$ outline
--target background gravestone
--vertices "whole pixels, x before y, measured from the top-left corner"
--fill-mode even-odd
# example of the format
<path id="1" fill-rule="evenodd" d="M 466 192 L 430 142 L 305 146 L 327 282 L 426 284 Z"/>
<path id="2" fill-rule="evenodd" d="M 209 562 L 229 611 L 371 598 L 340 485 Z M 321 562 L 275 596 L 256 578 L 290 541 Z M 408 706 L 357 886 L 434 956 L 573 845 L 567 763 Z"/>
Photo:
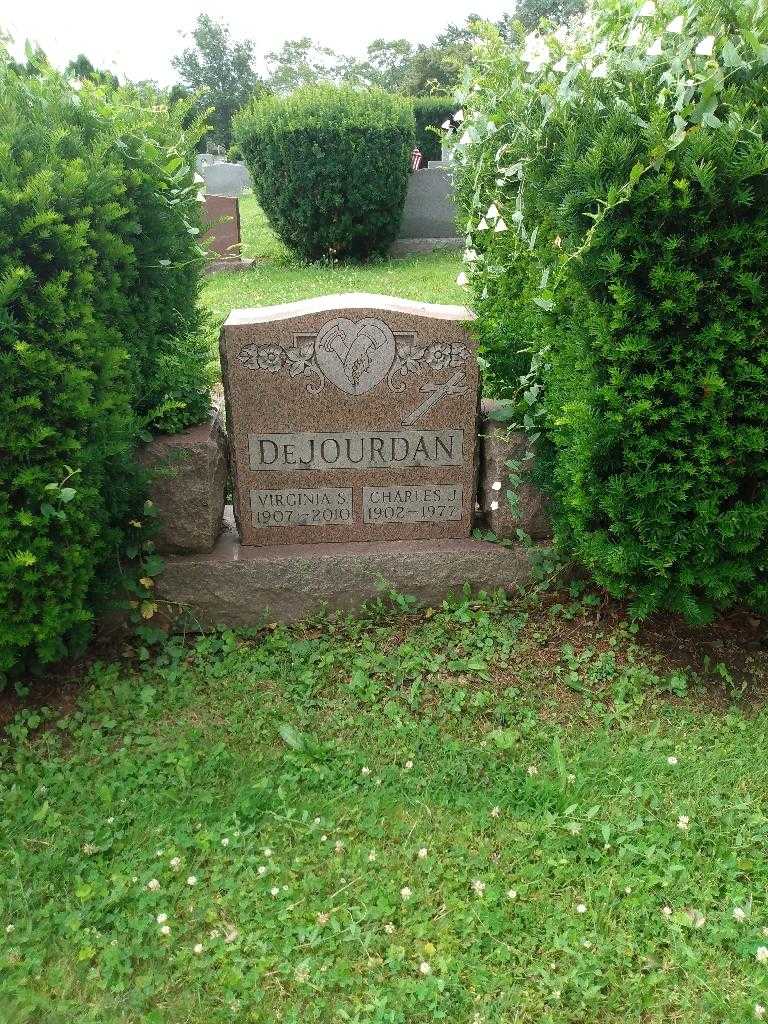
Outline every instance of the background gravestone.
<path id="1" fill-rule="evenodd" d="M 222 259 L 239 260 L 241 255 L 241 238 L 239 208 L 239 203 L 236 198 L 207 195 L 205 199 L 203 220 L 205 231 L 202 242 Z"/>
<path id="2" fill-rule="evenodd" d="M 267 308 L 233 311 L 221 331 L 221 354 L 234 483 L 235 512 L 242 543 L 258 545 L 469 537 L 475 501 L 476 424 L 478 405 L 478 370 L 474 342 L 464 325 L 473 315 L 463 307 L 430 305 L 380 296 L 355 294 L 333 296 Z"/>

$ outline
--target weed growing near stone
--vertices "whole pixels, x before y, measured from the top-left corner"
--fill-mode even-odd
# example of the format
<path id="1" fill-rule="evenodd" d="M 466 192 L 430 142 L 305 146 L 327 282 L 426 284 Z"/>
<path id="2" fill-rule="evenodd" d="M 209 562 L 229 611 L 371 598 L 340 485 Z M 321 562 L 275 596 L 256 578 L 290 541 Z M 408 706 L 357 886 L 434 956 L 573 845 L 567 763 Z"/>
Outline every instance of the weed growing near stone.
<path id="1" fill-rule="evenodd" d="M 668 651 L 650 626 L 641 633 L 588 596 L 528 609 L 499 598 L 459 599 L 422 614 L 404 598 L 383 601 L 360 618 L 169 641 L 151 664 L 95 663 L 73 710 L 29 709 L 10 724 L 0 755 L 3 826 L 0 851 L 0 1018 L 26 1024 L 354 1021 L 369 1024 L 662 1021 L 730 1023 L 760 1018 L 768 1001 L 768 887 L 764 688 L 766 655 L 693 633 Z"/>

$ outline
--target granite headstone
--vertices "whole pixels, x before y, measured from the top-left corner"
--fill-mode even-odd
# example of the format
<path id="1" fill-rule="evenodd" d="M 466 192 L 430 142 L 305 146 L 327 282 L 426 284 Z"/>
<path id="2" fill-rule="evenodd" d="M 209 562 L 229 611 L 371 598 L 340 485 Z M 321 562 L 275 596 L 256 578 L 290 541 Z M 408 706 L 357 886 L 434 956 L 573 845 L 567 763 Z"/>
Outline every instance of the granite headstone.
<path id="1" fill-rule="evenodd" d="M 266 545 L 468 537 L 471 533 L 475 499 L 478 369 L 474 342 L 465 325 L 473 316 L 465 307 L 426 304 L 372 294 L 335 295 L 267 308 L 234 310 L 221 329 L 221 354 L 233 476 L 235 516 L 243 545 Z"/>

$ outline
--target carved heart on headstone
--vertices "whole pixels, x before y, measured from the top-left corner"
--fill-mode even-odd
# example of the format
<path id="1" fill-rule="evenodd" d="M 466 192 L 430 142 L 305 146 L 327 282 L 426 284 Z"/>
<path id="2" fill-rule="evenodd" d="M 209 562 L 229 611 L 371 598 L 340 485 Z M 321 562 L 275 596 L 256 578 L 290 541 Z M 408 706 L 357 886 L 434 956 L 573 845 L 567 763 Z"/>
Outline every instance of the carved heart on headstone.
<path id="1" fill-rule="evenodd" d="M 364 318 L 356 322 L 340 317 L 326 323 L 318 334 L 315 343 L 315 353 L 318 365 L 327 379 L 342 391 L 350 395 L 361 395 L 370 391 L 386 377 L 395 359 L 396 345 L 394 334 L 384 322 L 375 318 Z"/>

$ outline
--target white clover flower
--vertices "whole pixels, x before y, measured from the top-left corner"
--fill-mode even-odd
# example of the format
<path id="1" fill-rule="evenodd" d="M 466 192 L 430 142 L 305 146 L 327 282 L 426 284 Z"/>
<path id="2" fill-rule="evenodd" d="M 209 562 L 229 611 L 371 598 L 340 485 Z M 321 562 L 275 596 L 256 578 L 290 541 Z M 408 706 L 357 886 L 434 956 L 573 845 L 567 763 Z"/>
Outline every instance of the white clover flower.
<path id="1" fill-rule="evenodd" d="M 273 852 L 271 848 L 268 847 L 263 849 L 263 853 L 265 857 L 270 858 L 273 856 Z"/>
<path id="2" fill-rule="evenodd" d="M 566 57 L 563 56 L 558 62 L 553 65 L 553 71 L 560 73 L 565 73 L 568 68 L 568 63 Z"/>
<path id="3" fill-rule="evenodd" d="M 479 879 L 474 879 L 471 884 L 472 891 L 479 897 L 483 896 L 486 888 L 486 883 Z"/>
<path id="4" fill-rule="evenodd" d="M 203 951 L 203 944 L 201 943 L 197 943 L 193 948 L 193 953 L 197 955 L 201 954 Z"/>
<path id="5" fill-rule="evenodd" d="M 330 913 L 326 912 L 319 912 L 316 916 L 316 921 L 319 926 L 324 926 L 329 922 L 330 918 Z"/>
<path id="6" fill-rule="evenodd" d="M 164 851 L 161 849 L 159 849 L 155 851 L 155 856 L 159 858 L 163 856 Z"/>
<path id="7" fill-rule="evenodd" d="M 229 838 L 224 836 L 221 840 L 221 845 L 226 848 L 229 844 Z"/>
<path id="8" fill-rule="evenodd" d="M 344 848 L 344 844 L 341 840 L 337 840 L 334 846 L 335 852 L 339 853 L 343 852 Z"/>
<path id="9" fill-rule="evenodd" d="M 401 898 L 404 900 L 408 900 L 412 895 L 412 891 L 409 886 L 404 886 L 400 891 Z"/>
<path id="10" fill-rule="evenodd" d="M 684 15 L 679 15 L 670 21 L 667 25 L 665 31 L 671 34 L 682 34 L 684 23 Z"/>
<path id="11" fill-rule="evenodd" d="M 662 41 L 659 36 L 645 51 L 647 56 L 652 57 L 660 56 L 662 53 Z"/>
<path id="12" fill-rule="evenodd" d="M 228 927 L 224 935 L 224 941 L 227 943 L 232 943 L 237 939 L 239 934 L 236 928 Z"/>
<path id="13" fill-rule="evenodd" d="M 428 855 L 428 849 L 425 847 L 421 847 L 418 851 L 417 855 L 419 859 L 426 859 Z"/>
<path id="14" fill-rule="evenodd" d="M 636 17 L 643 18 L 653 17 L 656 12 L 656 5 L 654 0 L 646 0 L 638 12 Z"/>
<path id="15" fill-rule="evenodd" d="M 534 765 L 530 765 L 527 769 L 527 774 L 532 777 L 538 775 L 539 772 L 537 767 Z"/>
<path id="16" fill-rule="evenodd" d="M 196 876 L 191 875 L 186 878 L 186 883 L 188 886 L 192 886 L 196 885 L 198 880 Z"/>
<path id="17" fill-rule="evenodd" d="M 672 916 L 673 912 L 670 906 L 664 906 L 661 911 L 662 915 L 668 918 Z"/>
<path id="18" fill-rule="evenodd" d="M 10 934 L 14 932 L 15 930 L 15 925 L 11 924 L 7 924 L 5 930 L 6 934 Z"/>
<path id="19" fill-rule="evenodd" d="M 667 763 L 671 766 L 676 766 L 678 763 L 678 759 L 676 756 L 672 755 L 667 758 Z"/>
<path id="20" fill-rule="evenodd" d="M 361 775 L 365 776 L 369 776 L 371 773 L 370 767 L 364 766 L 361 769 Z"/>
<path id="21" fill-rule="evenodd" d="M 508 889 L 506 895 L 509 900 L 515 900 L 517 897 L 517 891 L 513 889 Z"/>
<path id="22" fill-rule="evenodd" d="M 385 924 L 384 929 L 385 933 L 389 935 L 394 934 L 395 930 L 395 926 L 392 922 Z"/>
<path id="23" fill-rule="evenodd" d="M 173 871 L 178 870 L 181 865 L 181 858 L 177 856 L 172 858 L 169 863 Z"/>
<path id="24" fill-rule="evenodd" d="M 760 963 L 768 963 L 768 947 L 764 946 L 761 946 L 757 948 L 755 956 L 757 961 Z"/>
<path id="25" fill-rule="evenodd" d="M 494 231 L 498 233 L 503 232 L 508 230 L 507 226 L 503 218 L 499 217 L 495 226 Z"/>
<path id="26" fill-rule="evenodd" d="M 114 816 L 111 816 L 106 819 L 106 823 L 109 825 L 113 824 L 115 819 Z"/>
<path id="27" fill-rule="evenodd" d="M 579 903 L 576 907 L 576 913 L 581 914 L 585 914 L 587 911 L 587 906 L 583 903 Z"/>
<path id="28" fill-rule="evenodd" d="M 169 935 L 171 931 L 170 926 L 166 924 L 160 928 L 160 933 L 165 936 Z"/>
<path id="29" fill-rule="evenodd" d="M 267 871 L 267 867 L 263 865 L 259 865 L 257 869 L 257 873 L 261 876 L 265 875 Z"/>
<path id="30" fill-rule="evenodd" d="M 497 805 L 491 809 L 490 814 L 491 818 L 498 818 L 501 813 L 501 808 Z"/>
<path id="31" fill-rule="evenodd" d="M 411 770 L 413 767 L 413 761 L 411 760 L 407 760 L 404 766 L 406 770 Z"/>
<path id="32" fill-rule="evenodd" d="M 766 1006 L 759 1004 L 755 1004 L 754 1009 L 754 1014 L 755 1018 L 761 1020 L 765 1017 L 766 1013 Z"/>
<path id="33" fill-rule="evenodd" d="M 93 855 L 97 851 L 97 847 L 93 844 L 87 843 L 82 846 L 82 852 L 87 856 Z"/>
<path id="34" fill-rule="evenodd" d="M 764 937 L 768 937 L 768 927 L 763 927 L 761 931 L 761 932 Z"/>
<path id="35" fill-rule="evenodd" d="M 329 837 L 325 834 L 324 834 L 320 837 L 320 841 L 324 843 L 325 842 L 327 842 L 328 838 Z"/>
<path id="36" fill-rule="evenodd" d="M 280 892 L 280 888 L 277 886 L 273 886 L 270 890 L 270 894 L 274 897 L 278 896 Z"/>
<path id="37" fill-rule="evenodd" d="M 594 79 L 606 79 L 608 76 L 608 66 L 606 62 L 600 62 L 592 71 L 590 77 Z"/>
<path id="38" fill-rule="evenodd" d="M 159 891 L 160 887 L 160 882 L 156 879 L 151 879 L 147 884 L 147 889 L 150 891 L 155 892 Z"/>
<path id="39" fill-rule="evenodd" d="M 371 850 L 368 855 L 368 861 L 371 862 L 375 862 L 377 856 L 375 850 Z"/>
<path id="40" fill-rule="evenodd" d="M 419 971 L 421 975 L 426 976 L 431 973 L 431 967 L 429 963 L 425 961 L 422 961 L 419 966 Z"/>
<path id="41" fill-rule="evenodd" d="M 167 914 L 161 913 L 156 916 L 156 922 L 159 924 L 163 924 L 167 922 L 168 918 Z"/>
<path id="42" fill-rule="evenodd" d="M 466 273 L 462 271 L 459 274 L 456 279 L 456 283 L 460 286 L 466 286 L 469 281 L 468 277 Z M 408 763 L 406 763 L 406 768 L 408 767 Z"/>
<path id="43" fill-rule="evenodd" d="M 732 916 L 736 922 L 741 923 L 746 920 L 747 915 L 743 908 L 737 906 L 733 909 Z"/>
<path id="44" fill-rule="evenodd" d="M 677 827 L 681 830 L 688 830 L 690 820 L 688 816 L 684 815 L 680 815 L 677 822 Z"/>
<path id="45" fill-rule="evenodd" d="M 630 895 L 632 892 L 632 887 L 630 886 L 626 886 L 624 890 L 626 895 Z"/>

